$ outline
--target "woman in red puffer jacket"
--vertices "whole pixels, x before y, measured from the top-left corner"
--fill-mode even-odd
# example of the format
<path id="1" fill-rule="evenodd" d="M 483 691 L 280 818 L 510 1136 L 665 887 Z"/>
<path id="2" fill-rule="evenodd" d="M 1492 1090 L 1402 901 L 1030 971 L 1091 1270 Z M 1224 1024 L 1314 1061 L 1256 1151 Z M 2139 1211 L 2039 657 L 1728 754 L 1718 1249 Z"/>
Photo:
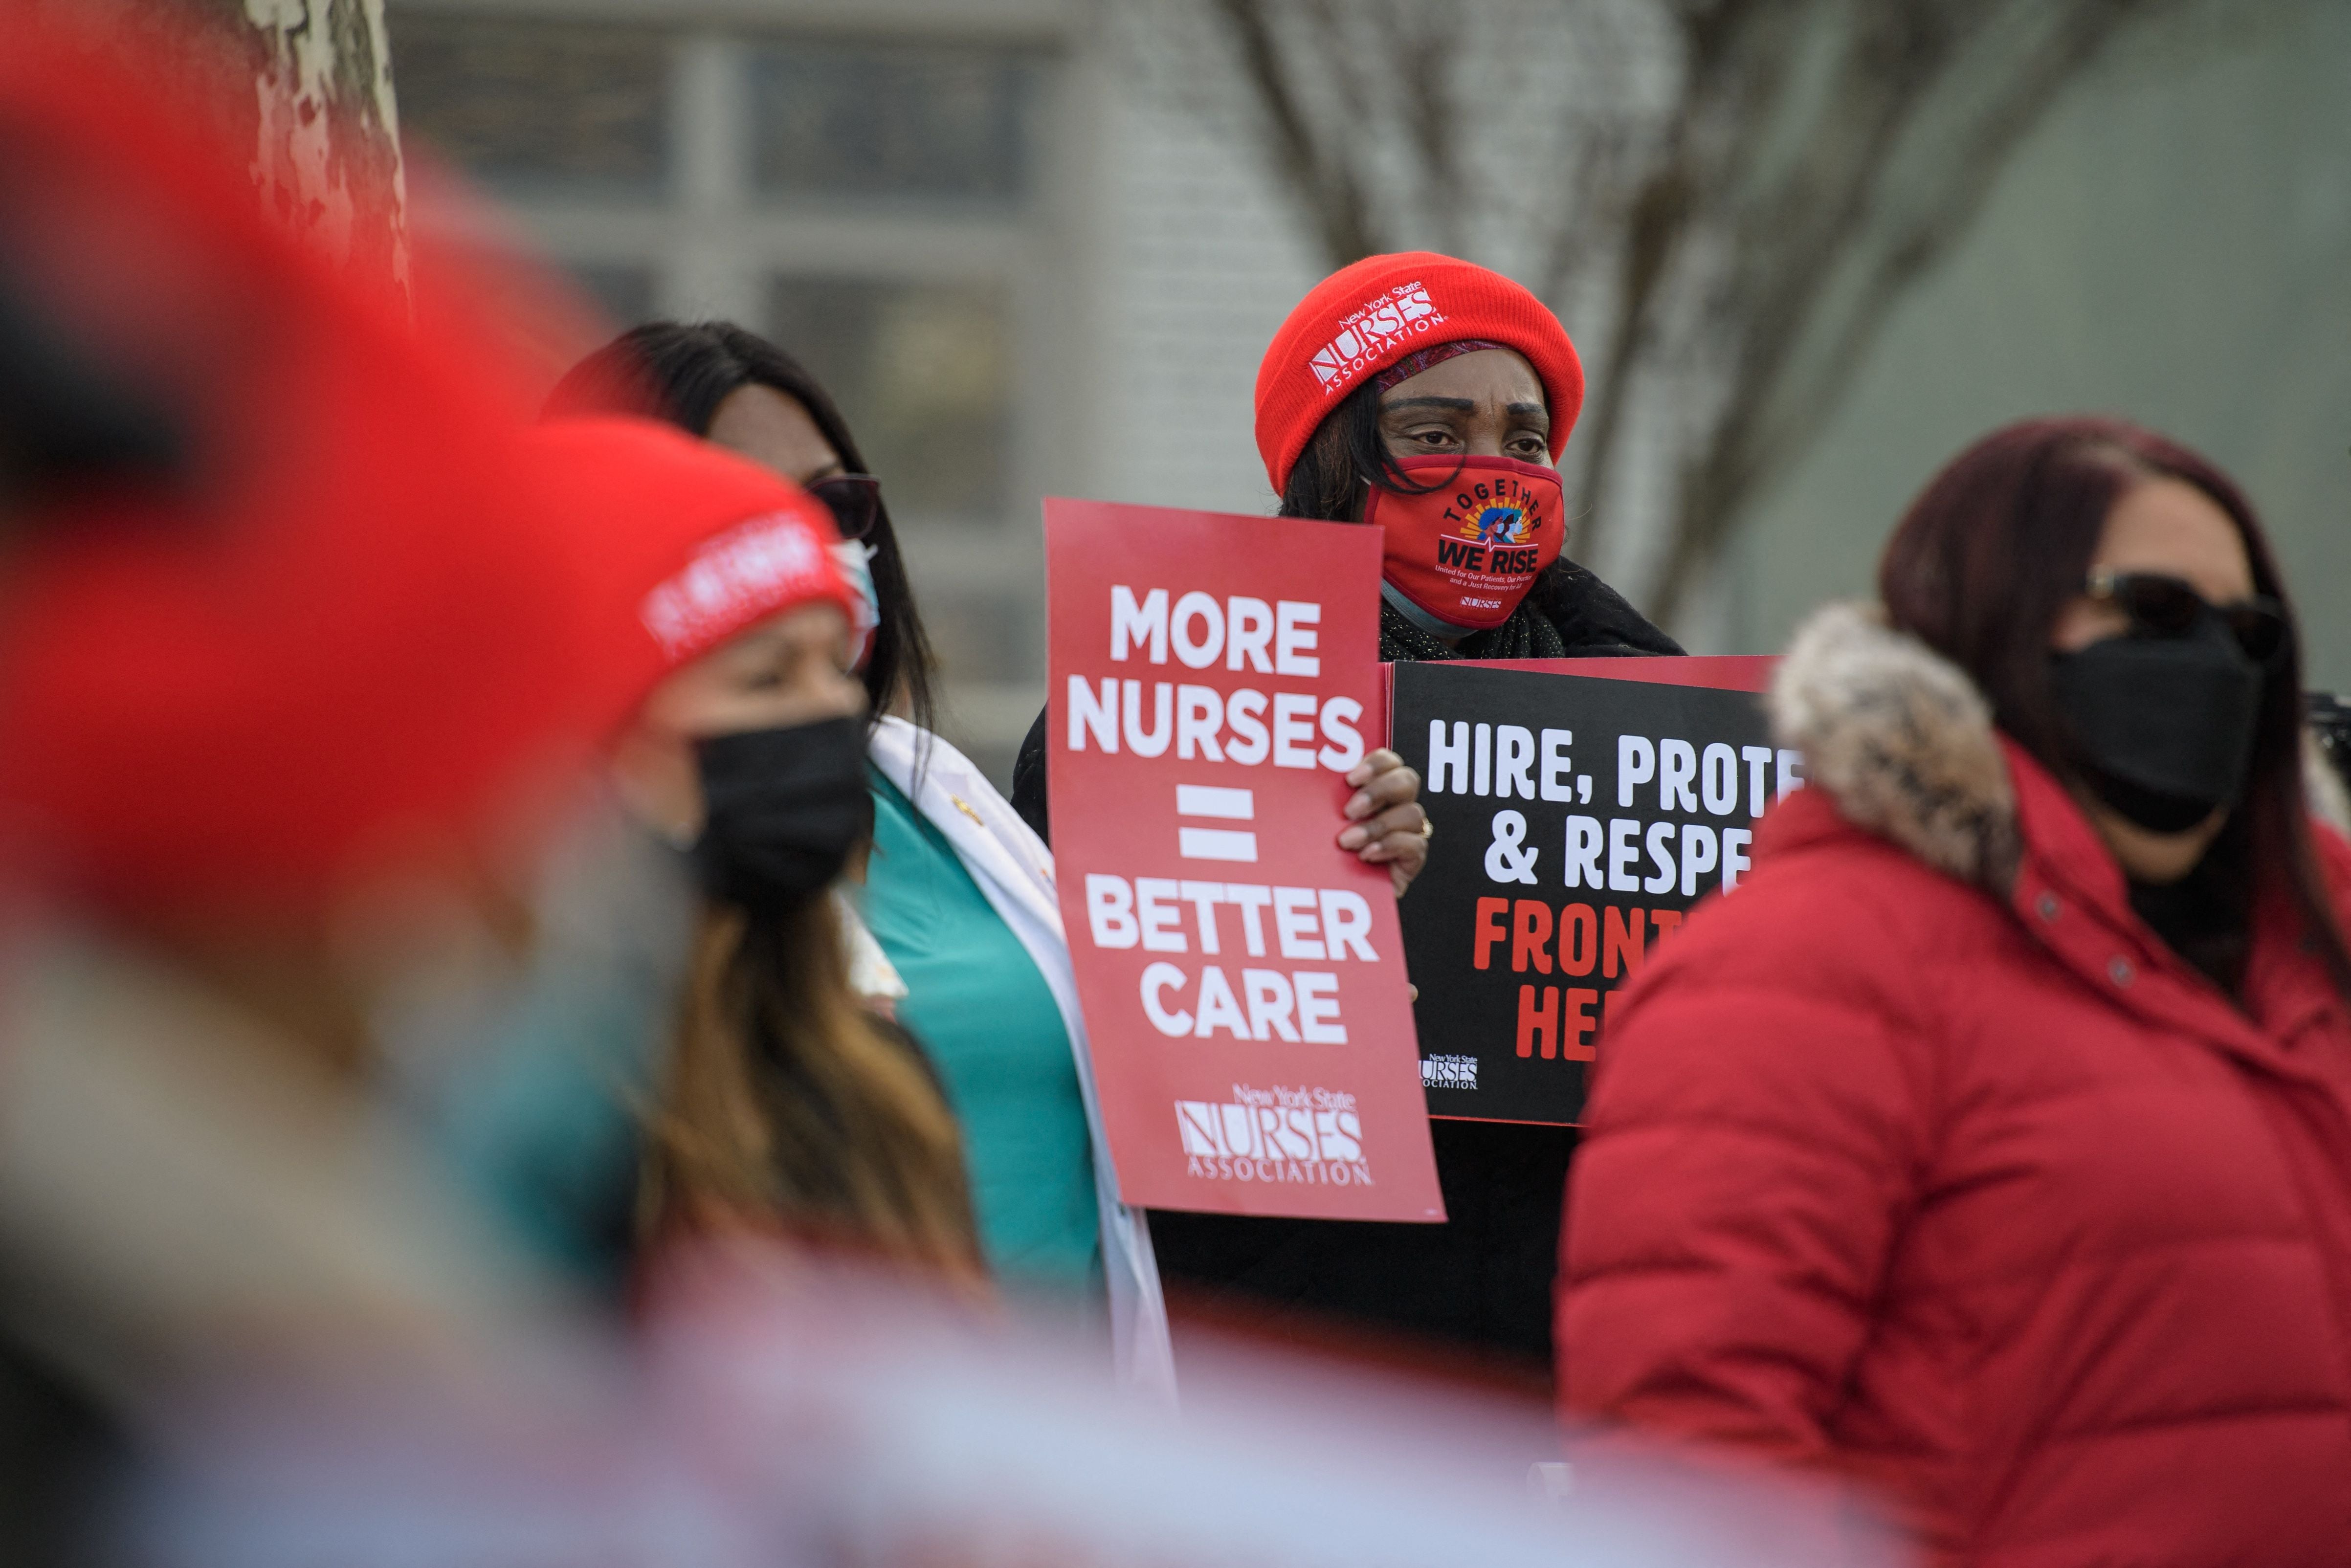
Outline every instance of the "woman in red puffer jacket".
<path id="1" fill-rule="evenodd" d="M 2273 560 L 2243 497 L 2207 462 L 2163 439 L 2115 422 L 2061 420 L 2011 426 L 1961 455 L 1913 505 L 1881 561 L 1882 611 L 1832 608 L 1798 634 L 1771 694 L 1775 725 L 1806 754 L 1813 785 L 1771 814 L 1740 890 L 1697 911 L 1613 1015 L 1570 1187 L 1556 1328 L 1565 1409 L 1876 1481 L 1942 1560 L 1980 1564 L 2345 1564 L 2351 1555 L 2351 980 L 2342 932 L 2351 849 L 2312 820 L 2301 735 L 2298 643 Z"/>

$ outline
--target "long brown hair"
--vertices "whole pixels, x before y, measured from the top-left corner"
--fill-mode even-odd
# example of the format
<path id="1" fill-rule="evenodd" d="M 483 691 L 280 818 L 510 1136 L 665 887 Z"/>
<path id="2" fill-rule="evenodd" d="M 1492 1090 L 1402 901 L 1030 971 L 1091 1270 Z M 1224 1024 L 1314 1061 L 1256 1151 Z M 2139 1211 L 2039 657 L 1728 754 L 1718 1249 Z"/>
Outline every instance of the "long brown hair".
<path id="1" fill-rule="evenodd" d="M 2302 652 L 2291 600 L 2251 502 L 2214 464 L 2175 442 L 2119 419 L 2072 417 L 2027 420 L 1996 430 L 1950 461 L 1914 501 L 1886 548 L 1879 568 L 1879 592 L 1893 625 L 1917 637 L 1967 671 L 1990 698 L 1998 725 L 2061 779 L 2080 781 L 2050 680 L 2049 641 L 2060 613 L 2082 590 L 2109 513 L 2126 490 L 2151 478 L 2172 478 L 2198 488 L 2230 517 L 2246 549 L 2255 590 L 2284 606 L 2288 630 L 2283 648 L 2268 667 L 2245 798 L 2215 851 L 2241 854 L 2254 882 L 2277 880 L 2314 936 L 2339 990 L 2351 998 L 2351 966 L 2313 845 L 2302 765 Z"/>
<path id="2" fill-rule="evenodd" d="M 691 957 L 668 1081 L 651 1125 L 639 1204 L 640 1232 L 768 1223 L 821 1246 L 922 1265 L 963 1281 L 982 1273 L 958 1127 L 917 1048 L 868 1014 L 847 988 L 837 912 L 820 895 L 783 911 L 756 915 L 716 903 L 705 909 Z"/>

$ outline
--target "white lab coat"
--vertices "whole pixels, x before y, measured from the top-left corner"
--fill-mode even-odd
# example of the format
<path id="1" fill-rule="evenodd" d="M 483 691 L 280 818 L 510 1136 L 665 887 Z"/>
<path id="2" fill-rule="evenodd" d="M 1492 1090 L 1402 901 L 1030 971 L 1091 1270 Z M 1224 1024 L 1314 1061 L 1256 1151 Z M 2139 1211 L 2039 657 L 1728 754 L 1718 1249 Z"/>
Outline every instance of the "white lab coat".
<path id="1" fill-rule="evenodd" d="M 971 761 L 947 742 L 896 717 L 884 717 L 871 737 L 870 754 L 874 764 L 948 841 L 993 909 L 1013 932 L 1043 976 L 1061 1011 L 1070 1041 L 1091 1137 L 1116 1367 L 1121 1383 L 1174 1400 L 1174 1369 L 1165 1304 L 1144 1211 L 1120 1202 L 1056 893 L 1052 853 Z"/>

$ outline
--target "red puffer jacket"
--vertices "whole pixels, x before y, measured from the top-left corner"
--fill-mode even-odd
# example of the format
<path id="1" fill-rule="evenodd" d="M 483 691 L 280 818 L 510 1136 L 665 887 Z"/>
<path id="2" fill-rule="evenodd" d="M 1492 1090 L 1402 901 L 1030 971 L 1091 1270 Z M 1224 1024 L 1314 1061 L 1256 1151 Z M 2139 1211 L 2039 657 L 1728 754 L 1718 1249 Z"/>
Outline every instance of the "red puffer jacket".
<path id="1" fill-rule="evenodd" d="M 1776 719 L 1805 748 L 1815 785 L 1777 809 L 1759 831 L 1750 878 L 1688 919 L 1612 1017 L 1571 1181 L 1556 1328 L 1565 1409 L 1866 1476 L 1887 1489 L 1940 1559 L 1980 1564 L 2341 1565 L 2351 1562 L 2351 1030 L 2343 1002 L 2283 901 L 2259 913 L 2241 1012 L 2133 915 L 2119 868 L 2052 777 L 1999 736 L 1962 674 L 1849 608 L 1823 613 L 1796 640 L 1773 696 Z M 2351 851 L 2324 830 L 2321 853 L 2341 909 Z"/>

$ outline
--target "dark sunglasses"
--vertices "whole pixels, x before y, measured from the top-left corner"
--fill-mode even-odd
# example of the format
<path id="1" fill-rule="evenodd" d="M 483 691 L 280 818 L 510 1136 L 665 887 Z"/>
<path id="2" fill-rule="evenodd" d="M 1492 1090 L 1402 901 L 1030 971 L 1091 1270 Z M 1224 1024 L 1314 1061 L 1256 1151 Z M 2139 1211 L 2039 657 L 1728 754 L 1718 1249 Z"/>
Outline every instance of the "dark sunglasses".
<path id="1" fill-rule="evenodd" d="M 2260 595 L 2215 606 L 2183 580 L 2165 574 L 2101 570 L 2090 573 L 2085 590 L 2091 599 L 2113 604 L 2126 614 L 2136 635 L 2177 639 L 2192 634 L 2208 616 L 2218 616 L 2249 658 L 2267 664 L 2286 645 L 2287 623 L 2283 606 L 2274 599 Z"/>
<path id="2" fill-rule="evenodd" d="M 880 515 L 881 504 L 878 478 L 871 475 L 842 474 L 812 482 L 806 486 L 807 491 L 823 502 L 831 512 L 841 538 L 846 540 L 862 540 L 872 529 Z"/>

